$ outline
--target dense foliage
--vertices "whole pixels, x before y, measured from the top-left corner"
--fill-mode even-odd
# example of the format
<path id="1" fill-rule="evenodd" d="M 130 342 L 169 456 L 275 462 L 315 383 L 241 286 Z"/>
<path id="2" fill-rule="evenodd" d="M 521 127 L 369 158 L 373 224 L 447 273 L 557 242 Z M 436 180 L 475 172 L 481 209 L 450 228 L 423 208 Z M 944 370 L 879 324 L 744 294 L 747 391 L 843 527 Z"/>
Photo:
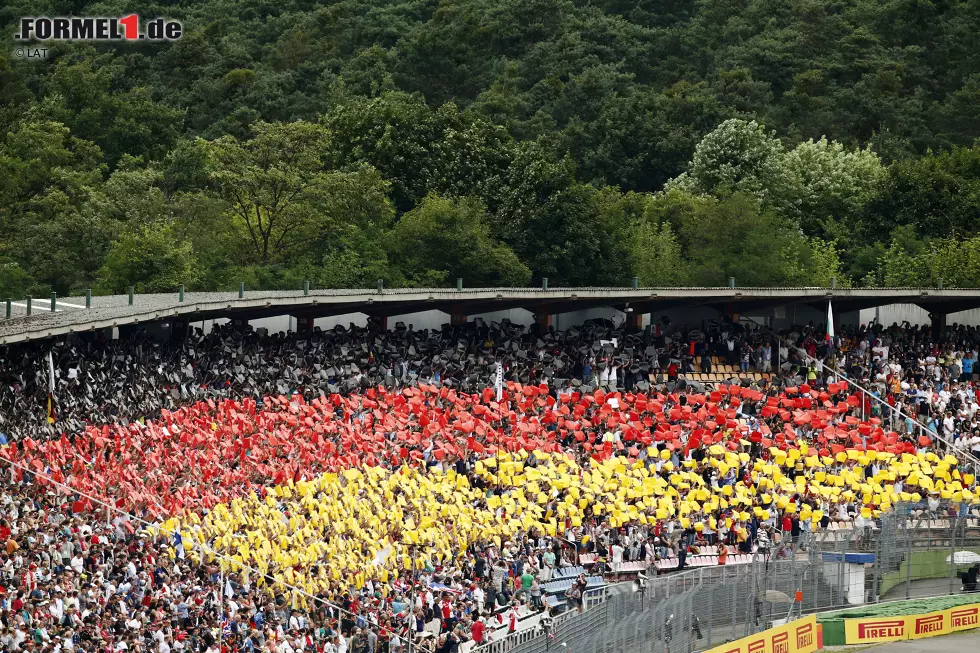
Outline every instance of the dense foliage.
<path id="1" fill-rule="evenodd" d="M 305 278 L 317 286 L 428 285 L 520 285 L 548 278 L 552 285 L 626 284 L 635 275 L 646 285 L 725 284 L 731 275 L 742 285 L 849 284 L 980 286 L 980 48 L 976 47 L 980 0 L 385 0 L 170 0 L 162 2 L 11 0 L 0 11 L 0 23 L 9 35 L 21 15 L 160 15 L 184 21 L 185 36 L 173 43 L 51 44 L 46 60 L 18 60 L 9 47 L 0 50 L 0 294 L 96 291 L 206 289 L 298 287 Z"/>

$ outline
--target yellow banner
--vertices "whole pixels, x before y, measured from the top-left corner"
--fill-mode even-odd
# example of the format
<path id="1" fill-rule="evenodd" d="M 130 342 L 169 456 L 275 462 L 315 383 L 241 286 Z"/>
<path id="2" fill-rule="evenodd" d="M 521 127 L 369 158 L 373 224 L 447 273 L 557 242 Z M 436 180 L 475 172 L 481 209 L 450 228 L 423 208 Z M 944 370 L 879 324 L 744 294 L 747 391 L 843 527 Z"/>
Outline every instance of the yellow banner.
<path id="1" fill-rule="evenodd" d="M 705 653 L 814 653 L 817 649 L 817 635 L 816 618 L 814 614 L 782 626 L 770 629 L 749 637 L 716 647 Z"/>
<path id="2" fill-rule="evenodd" d="M 980 623 L 980 604 L 970 604 L 942 611 L 912 615 L 844 620 L 846 645 L 865 644 L 920 639 L 978 627 Z"/>
<path id="3" fill-rule="evenodd" d="M 949 632 L 972 629 L 980 627 L 980 604 L 971 604 L 950 609 L 946 611 L 949 627 Z"/>
<path id="4" fill-rule="evenodd" d="M 844 620 L 845 630 L 845 642 L 849 644 L 862 643 L 889 642 L 907 639 L 906 623 L 908 618 L 902 616 L 894 617 L 867 619 L 848 619 Z"/>
<path id="5" fill-rule="evenodd" d="M 913 640 L 945 634 L 951 632 L 949 628 L 949 618 L 947 612 L 942 611 L 930 613 L 908 616 L 907 621 L 908 638 Z"/>

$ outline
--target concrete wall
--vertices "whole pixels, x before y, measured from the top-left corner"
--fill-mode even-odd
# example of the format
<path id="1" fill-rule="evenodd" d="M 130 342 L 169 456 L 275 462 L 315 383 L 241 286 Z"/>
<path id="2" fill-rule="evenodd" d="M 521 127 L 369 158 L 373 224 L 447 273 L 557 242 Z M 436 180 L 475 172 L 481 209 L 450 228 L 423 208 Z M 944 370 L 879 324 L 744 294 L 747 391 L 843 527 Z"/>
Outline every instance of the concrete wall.
<path id="1" fill-rule="evenodd" d="M 841 562 L 833 563 L 824 562 L 825 571 L 822 576 L 832 588 L 844 594 L 848 605 L 860 605 L 865 603 L 865 566 L 861 564 L 854 564 Z"/>
<path id="2" fill-rule="evenodd" d="M 592 309 L 562 313 L 555 315 L 553 319 L 553 324 L 556 330 L 564 330 L 570 327 L 580 325 L 590 319 L 608 319 L 618 326 L 628 319 L 627 313 L 611 308 L 598 308 Z M 644 314 L 641 326 L 645 326 L 650 323 L 650 314 Z"/>
<path id="3" fill-rule="evenodd" d="M 769 309 L 753 309 L 741 315 L 776 329 L 786 329 L 795 324 L 813 323 L 821 327 L 826 323 L 827 309 L 798 304 L 790 304 Z M 927 312 L 913 304 L 896 304 L 873 309 L 839 313 L 837 326 L 856 326 L 867 323 L 877 315 L 886 326 L 907 320 L 914 325 L 930 323 Z M 676 327 L 702 328 L 708 321 L 722 319 L 721 311 L 711 306 L 692 306 L 644 314 L 642 323 L 645 327 L 666 315 Z M 561 330 L 583 323 L 587 319 L 601 318 L 610 319 L 618 325 L 627 318 L 627 313 L 611 308 L 598 308 L 557 314 L 553 319 L 554 328 Z M 450 315 L 444 311 L 432 310 L 388 317 L 388 327 L 392 329 L 397 321 L 414 325 L 415 329 L 438 329 L 450 320 Z M 489 323 L 507 318 L 514 324 L 529 325 L 533 323 L 533 312 L 523 309 L 513 309 L 467 316 L 470 321 L 478 317 Z M 351 322 L 360 327 L 366 326 L 367 316 L 362 312 L 315 319 L 315 325 L 326 330 L 339 324 L 347 327 Z M 296 330 L 296 319 L 289 315 L 250 321 L 253 328 L 265 327 L 271 332 Z M 948 315 L 948 324 L 980 325 L 980 308 Z M 203 327 L 207 332 L 216 324 L 226 324 L 228 319 L 203 320 Z M 202 322 L 192 322 L 191 327 L 202 328 Z"/>
<path id="4" fill-rule="evenodd" d="M 914 326 L 932 323 L 926 311 L 914 304 L 895 304 L 860 311 L 862 323 L 866 324 L 879 315 L 879 321 L 887 327 L 895 323 L 901 323 L 907 320 Z M 980 325 L 980 309 L 972 309 L 965 311 L 952 313 L 947 316 L 947 324 L 951 325 L 955 323 L 976 326 Z"/>
<path id="5" fill-rule="evenodd" d="M 387 321 L 389 328 L 393 328 L 397 322 L 402 322 L 407 326 L 412 324 L 415 330 L 430 329 L 440 329 L 442 325 L 450 322 L 450 314 L 442 311 L 432 310 L 422 312 L 390 316 Z M 560 314 L 555 316 L 553 322 L 557 330 L 580 324 L 588 319 L 601 318 L 611 319 L 618 325 L 626 319 L 626 313 L 613 309 L 600 308 Z M 487 324 L 508 319 L 513 323 L 528 326 L 534 323 L 533 312 L 523 309 L 511 309 L 477 314 L 468 316 L 469 322 L 481 317 Z M 314 325 L 325 330 L 331 329 L 337 325 L 347 326 L 351 323 L 363 328 L 367 322 L 367 316 L 362 313 L 348 314 L 315 319 Z M 281 331 L 296 330 L 296 319 L 290 316 L 279 316 L 249 321 L 254 328 L 267 328 L 272 334 Z M 203 320 L 203 328 L 207 333 L 213 326 L 228 323 L 227 319 Z M 202 328 L 202 322 L 194 322 L 192 326 Z M 649 324 L 649 316 L 646 316 L 643 325 Z"/>

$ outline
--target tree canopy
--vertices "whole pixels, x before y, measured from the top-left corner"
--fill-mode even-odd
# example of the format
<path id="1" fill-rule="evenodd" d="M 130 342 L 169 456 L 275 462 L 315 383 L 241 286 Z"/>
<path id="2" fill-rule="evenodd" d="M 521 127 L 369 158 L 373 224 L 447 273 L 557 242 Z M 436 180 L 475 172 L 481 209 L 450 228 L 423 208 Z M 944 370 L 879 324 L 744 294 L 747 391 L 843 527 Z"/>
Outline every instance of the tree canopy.
<path id="1" fill-rule="evenodd" d="M 169 43 L 54 43 L 43 60 L 18 59 L 7 49 L 0 58 L 0 296 L 141 288 L 166 291 L 184 283 L 189 289 L 296 288 L 306 279 L 319 286 L 427 285 L 519 285 L 547 279 L 553 285 L 657 284 L 760 285 L 839 284 L 980 286 L 976 255 L 980 233 L 980 49 L 976 48 L 977 0 L 909 1 L 638 0 L 345 0 L 324 4 L 300 0 L 178 0 L 142 8 L 120 1 L 10 0 L 0 11 L 0 25 L 11 34 L 20 15 L 159 13 L 184 22 L 183 38 Z"/>

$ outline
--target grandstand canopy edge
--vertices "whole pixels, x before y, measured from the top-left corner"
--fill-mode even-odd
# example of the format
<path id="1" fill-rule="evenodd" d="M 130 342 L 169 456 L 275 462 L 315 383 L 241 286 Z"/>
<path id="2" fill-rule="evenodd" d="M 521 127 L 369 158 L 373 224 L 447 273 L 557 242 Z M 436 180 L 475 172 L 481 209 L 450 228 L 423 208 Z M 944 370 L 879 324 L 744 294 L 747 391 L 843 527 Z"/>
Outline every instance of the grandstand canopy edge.
<path id="1" fill-rule="evenodd" d="M 186 293 L 182 303 L 177 293 L 135 295 L 130 305 L 128 295 L 94 296 L 88 309 L 84 297 L 56 298 L 53 312 L 49 298 L 33 298 L 28 316 L 28 299 L 12 300 L 10 319 L 0 320 L 0 345 L 123 326 L 180 320 L 193 321 L 222 318 L 249 320 L 288 314 L 313 318 L 357 313 L 385 317 L 435 309 L 456 316 L 476 315 L 521 307 L 537 314 L 553 314 L 604 307 L 623 309 L 628 305 L 637 315 L 699 306 L 715 308 L 721 313 L 753 314 L 793 305 L 825 309 L 827 300 L 832 300 L 835 314 L 894 304 L 913 304 L 939 316 L 980 307 L 980 289 L 926 289 L 904 288 L 874 289 L 784 288 L 722 288 L 532 288 L 360 290 L 258 291 L 239 293 Z"/>

